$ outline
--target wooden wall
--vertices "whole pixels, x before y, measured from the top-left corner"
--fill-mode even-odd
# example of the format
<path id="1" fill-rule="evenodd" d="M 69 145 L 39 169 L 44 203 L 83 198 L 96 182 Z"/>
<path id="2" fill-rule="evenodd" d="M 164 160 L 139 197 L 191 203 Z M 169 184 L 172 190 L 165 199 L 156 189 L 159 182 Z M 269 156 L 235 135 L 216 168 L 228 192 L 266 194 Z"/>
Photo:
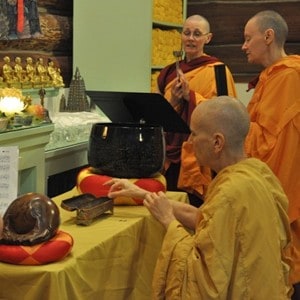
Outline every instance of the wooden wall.
<path id="1" fill-rule="evenodd" d="M 223 60 L 230 68 L 234 75 L 236 82 L 247 82 L 253 78 L 262 69 L 258 66 L 248 64 L 245 54 L 241 49 L 243 41 L 243 34 L 244 26 L 250 17 L 262 10 L 270 9 L 278 11 L 284 17 L 288 24 L 289 28 L 289 34 L 286 46 L 286 51 L 291 54 L 300 54 L 300 1 L 261 1 L 257 0 L 249 1 L 217 1 L 187 0 L 187 16 L 198 14 L 205 16 L 209 20 L 214 37 L 210 44 L 206 46 L 206 52 Z"/>
<path id="2" fill-rule="evenodd" d="M 73 36 L 73 0 L 37 0 L 42 36 L 38 38 L 30 38 L 10 40 L 8 39 L 0 39 L 0 77 L 2 73 L 3 57 L 7 55 L 11 58 L 12 66 L 15 56 L 21 56 L 24 65 L 26 56 L 31 56 L 34 60 L 41 56 L 46 63 L 48 58 L 52 58 L 60 68 L 66 86 L 68 86 L 72 78 Z"/>
<path id="3" fill-rule="evenodd" d="M 248 19 L 260 10 L 273 9 L 281 13 L 288 23 L 290 31 L 286 47 L 287 53 L 293 53 L 300 54 L 300 0 L 288 1 L 262 1 L 258 0 L 248 1 L 236 1 L 238 0 L 225 1 L 187 0 L 187 15 L 197 14 L 201 14 L 206 17 L 210 22 L 214 37 L 211 43 L 205 47 L 208 54 L 217 56 L 225 62 L 231 69 L 237 82 L 246 82 L 253 78 L 260 70 L 259 66 L 251 65 L 247 63 L 246 57 L 241 48 L 243 41 L 243 32 L 244 26 Z M 28 55 L 35 59 L 42 56 L 46 62 L 49 57 L 54 59 L 60 67 L 67 87 L 72 79 L 73 51 L 73 0 L 37 0 L 42 33 L 42 37 L 35 39 L 26 39 L 10 40 L 0 39 L 0 77 L 3 63 L 3 56 L 9 55 L 13 61 L 16 56 L 20 56 L 24 60 Z"/>

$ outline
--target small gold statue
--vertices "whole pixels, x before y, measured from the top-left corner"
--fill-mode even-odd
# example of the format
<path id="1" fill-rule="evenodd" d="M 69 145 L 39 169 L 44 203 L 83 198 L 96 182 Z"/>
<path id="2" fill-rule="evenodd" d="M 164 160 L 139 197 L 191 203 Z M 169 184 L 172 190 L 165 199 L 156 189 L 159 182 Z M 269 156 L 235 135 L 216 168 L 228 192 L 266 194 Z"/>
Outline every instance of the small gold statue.
<path id="1" fill-rule="evenodd" d="M 4 63 L 2 67 L 2 74 L 0 74 L 0 87 L 12 87 L 21 89 L 22 88 L 38 88 L 55 87 L 57 88 L 65 86 L 61 72 L 60 68 L 55 65 L 53 59 L 48 59 L 48 65 L 46 66 L 42 57 L 38 58 L 35 64 L 32 57 L 27 57 L 25 67 L 22 63 L 22 60 L 20 56 L 15 57 L 13 67 L 11 64 L 11 60 L 9 56 L 5 56 L 3 59 Z"/>
<path id="2" fill-rule="evenodd" d="M 3 78 L 5 83 L 6 82 L 8 86 L 9 87 L 10 87 L 12 83 L 16 81 L 17 78 L 14 75 L 14 71 L 11 65 L 10 57 L 9 56 L 5 56 L 3 59 L 4 63 L 2 68 L 3 74 Z"/>
<path id="3" fill-rule="evenodd" d="M 50 58 L 48 61 L 48 65 L 47 70 L 49 75 L 51 79 L 51 82 L 54 87 L 64 87 L 63 79 L 61 75 L 60 74 L 60 69 L 56 67 L 55 67 L 54 63 Z"/>

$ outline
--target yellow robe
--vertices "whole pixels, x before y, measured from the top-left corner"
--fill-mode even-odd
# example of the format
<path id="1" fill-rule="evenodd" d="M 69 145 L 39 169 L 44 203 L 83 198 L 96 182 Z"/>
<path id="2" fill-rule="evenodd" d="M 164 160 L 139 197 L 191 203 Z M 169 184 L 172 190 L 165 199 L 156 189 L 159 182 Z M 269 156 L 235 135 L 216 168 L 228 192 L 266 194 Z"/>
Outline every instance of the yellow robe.
<path id="1" fill-rule="evenodd" d="M 222 170 L 211 183 L 206 194 L 207 200 L 199 209 L 199 219 L 195 234 L 191 235 L 179 222 L 174 221 L 169 225 L 156 266 L 153 279 L 153 299 L 168 299 L 172 300 L 185 299 L 209 300 L 214 299 L 222 300 L 253 299 L 257 300 L 276 299 L 280 300 L 289 299 L 292 289 L 289 280 L 290 262 L 285 254 L 290 244 L 290 231 L 287 210 L 288 201 L 277 178 L 273 175 L 267 165 L 256 159 L 250 158 Z"/>
<path id="2" fill-rule="evenodd" d="M 246 141 L 246 151 L 249 156 L 256 157 L 267 163 L 272 170 L 279 179 L 289 200 L 289 208 L 288 212 L 290 220 L 295 248 L 293 249 L 293 253 L 295 264 L 295 271 L 292 275 L 292 282 L 300 282 L 300 173 L 299 169 L 300 163 L 300 55 L 294 55 L 283 58 L 263 71 L 261 73 L 252 98 L 248 105 L 248 109 L 251 119 L 250 131 Z"/>
<path id="3" fill-rule="evenodd" d="M 190 193 L 203 194 L 207 186 L 211 180 L 211 174 L 209 169 L 204 167 L 199 167 L 193 150 L 190 146 L 190 143 L 184 142 L 181 149 L 181 166 L 178 184 L 178 188 L 182 189 Z M 224 64 L 221 62 L 214 62 L 194 69 L 184 74 L 189 84 L 191 100 L 195 106 L 202 102 L 217 96 L 216 81 L 214 67 L 216 65 Z M 226 72 L 228 95 L 236 97 L 236 91 L 234 81 L 230 71 L 226 66 Z M 166 85 L 164 92 L 164 96 L 168 101 L 171 97 L 171 88 L 176 78 Z M 182 107 L 178 106 L 174 108 L 178 111 L 180 111 Z"/>

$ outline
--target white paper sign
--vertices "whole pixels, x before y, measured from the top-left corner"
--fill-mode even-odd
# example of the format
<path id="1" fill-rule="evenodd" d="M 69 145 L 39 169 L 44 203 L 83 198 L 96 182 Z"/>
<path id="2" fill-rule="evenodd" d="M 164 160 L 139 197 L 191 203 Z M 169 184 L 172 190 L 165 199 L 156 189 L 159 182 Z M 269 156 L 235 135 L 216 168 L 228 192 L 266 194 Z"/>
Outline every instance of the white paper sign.
<path id="1" fill-rule="evenodd" d="M 17 146 L 10 146 L 8 147 L 0 147 L 0 215 L 2 216 L 7 208 L 11 202 L 17 198 L 18 188 L 18 166 L 19 150 Z"/>

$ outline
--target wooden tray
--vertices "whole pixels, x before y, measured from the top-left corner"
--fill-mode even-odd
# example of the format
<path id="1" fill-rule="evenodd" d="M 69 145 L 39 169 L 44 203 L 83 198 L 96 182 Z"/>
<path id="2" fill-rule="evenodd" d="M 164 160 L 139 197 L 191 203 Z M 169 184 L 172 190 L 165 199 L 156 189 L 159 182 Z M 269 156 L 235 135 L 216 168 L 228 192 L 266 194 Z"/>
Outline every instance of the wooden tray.
<path id="1" fill-rule="evenodd" d="M 98 198 L 91 194 L 87 193 L 64 200 L 61 203 L 61 207 L 66 210 L 71 211 L 76 210 L 77 214 L 76 217 L 76 224 L 81 225 L 90 225 L 94 220 L 102 215 L 108 211 L 110 211 L 113 215 L 113 200 L 107 197 L 100 197 Z"/>

